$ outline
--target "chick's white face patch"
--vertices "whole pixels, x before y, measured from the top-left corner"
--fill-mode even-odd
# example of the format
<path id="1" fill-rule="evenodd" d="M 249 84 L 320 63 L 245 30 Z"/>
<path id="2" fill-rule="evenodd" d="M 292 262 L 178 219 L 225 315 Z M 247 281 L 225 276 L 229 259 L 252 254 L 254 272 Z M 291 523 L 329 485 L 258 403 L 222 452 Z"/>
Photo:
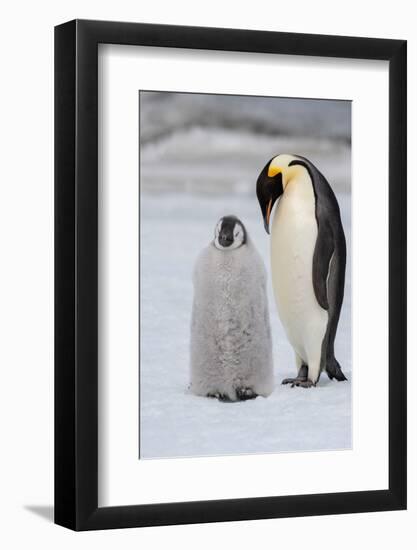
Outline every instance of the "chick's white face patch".
<path id="1" fill-rule="evenodd" d="M 241 223 L 237 219 L 235 220 L 229 217 L 225 217 L 220 219 L 216 226 L 215 231 L 214 245 L 218 250 L 230 251 L 238 248 L 245 243 L 245 231 Z"/>

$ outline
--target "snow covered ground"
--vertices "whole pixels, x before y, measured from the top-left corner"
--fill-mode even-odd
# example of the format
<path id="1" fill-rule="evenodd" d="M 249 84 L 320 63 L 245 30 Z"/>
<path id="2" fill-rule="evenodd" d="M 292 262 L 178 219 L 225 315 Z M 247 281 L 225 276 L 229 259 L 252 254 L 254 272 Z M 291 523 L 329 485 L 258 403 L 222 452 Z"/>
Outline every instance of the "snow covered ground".
<path id="1" fill-rule="evenodd" d="M 253 187 L 251 192 L 238 189 L 227 194 L 210 194 L 187 192 L 141 193 L 141 271 L 140 396 L 140 458 L 147 458 L 322 450 L 329 449 L 345 449 L 351 447 L 351 329 L 350 325 L 351 303 L 350 274 L 350 194 L 338 194 L 348 246 L 348 263 L 344 305 L 336 341 L 336 355 L 349 381 L 342 383 L 331 381 L 323 374 L 318 386 L 310 390 L 280 385 L 281 379 L 296 374 L 293 353 L 279 322 L 269 282 L 270 311 L 274 348 L 275 390 L 270 397 L 235 403 L 224 403 L 216 400 L 194 396 L 187 391 L 189 380 L 189 331 L 192 300 L 192 268 L 198 252 L 211 240 L 216 221 L 224 214 L 235 214 L 243 220 L 255 244 L 262 255 L 269 273 L 269 238 L 265 233 Z"/>

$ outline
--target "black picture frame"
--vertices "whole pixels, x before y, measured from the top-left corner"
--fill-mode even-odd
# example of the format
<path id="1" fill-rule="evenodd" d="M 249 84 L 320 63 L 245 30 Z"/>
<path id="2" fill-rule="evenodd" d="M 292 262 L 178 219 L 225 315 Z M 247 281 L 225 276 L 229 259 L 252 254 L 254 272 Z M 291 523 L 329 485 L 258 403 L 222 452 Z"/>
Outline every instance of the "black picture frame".
<path id="1" fill-rule="evenodd" d="M 406 509 L 406 215 L 406 40 L 395 40 L 241 30 L 79 20 L 74 20 L 55 27 L 55 523 L 76 530 L 85 530 L 255 519 L 396 510 Z M 112 507 L 98 507 L 98 287 L 98 43 L 151 46 L 378 60 L 388 60 L 389 66 L 389 488 L 385 490 L 237 499 Z"/>

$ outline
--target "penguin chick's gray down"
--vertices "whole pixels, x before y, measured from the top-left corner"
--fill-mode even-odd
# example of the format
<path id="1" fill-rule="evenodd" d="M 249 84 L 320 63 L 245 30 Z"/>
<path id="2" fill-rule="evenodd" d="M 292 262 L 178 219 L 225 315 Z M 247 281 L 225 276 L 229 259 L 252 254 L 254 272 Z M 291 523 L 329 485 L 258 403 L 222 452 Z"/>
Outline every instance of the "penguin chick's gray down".
<path id="1" fill-rule="evenodd" d="M 224 216 L 218 223 L 215 229 L 215 238 L 200 254 L 195 265 L 193 281 L 194 285 L 194 297 L 191 327 L 191 390 L 194 394 L 233 401 L 250 399 L 259 396 L 267 396 L 273 391 L 273 371 L 272 348 L 268 304 L 266 290 L 266 272 L 262 259 L 250 239 L 242 222 L 234 216 Z"/>

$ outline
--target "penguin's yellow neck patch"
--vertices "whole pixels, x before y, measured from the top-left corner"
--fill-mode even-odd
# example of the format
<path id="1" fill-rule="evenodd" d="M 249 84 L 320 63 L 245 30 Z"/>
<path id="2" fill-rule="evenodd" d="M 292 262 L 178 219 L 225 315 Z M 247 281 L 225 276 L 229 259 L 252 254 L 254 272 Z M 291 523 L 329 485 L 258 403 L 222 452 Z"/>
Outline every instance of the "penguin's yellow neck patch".
<path id="1" fill-rule="evenodd" d="M 275 165 L 272 163 L 271 163 L 268 169 L 268 177 L 273 177 L 282 172 L 282 168 L 279 166 Z"/>

